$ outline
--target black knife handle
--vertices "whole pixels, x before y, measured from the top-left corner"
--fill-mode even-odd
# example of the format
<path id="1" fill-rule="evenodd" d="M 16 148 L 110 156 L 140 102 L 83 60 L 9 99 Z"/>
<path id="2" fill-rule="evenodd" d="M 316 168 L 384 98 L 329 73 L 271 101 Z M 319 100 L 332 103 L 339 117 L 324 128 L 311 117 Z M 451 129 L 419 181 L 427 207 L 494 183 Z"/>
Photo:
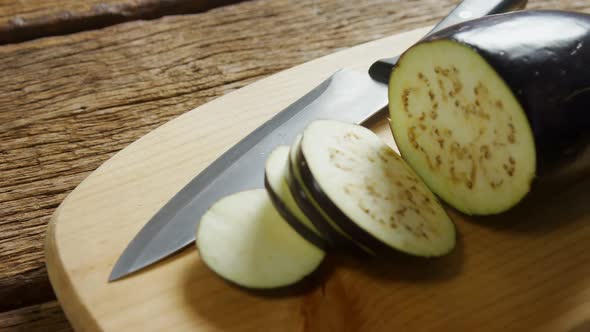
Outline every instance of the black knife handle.
<path id="1" fill-rule="evenodd" d="M 528 0 L 464 0 L 458 5 L 430 31 L 424 38 L 436 32 L 452 25 L 460 23 L 468 20 L 493 14 L 508 12 L 525 8 Z M 399 55 L 391 58 L 381 59 L 372 64 L 369 70 L 369 75 L 375 80 L 387 84 L 392 70 L 399 58 Z"/>

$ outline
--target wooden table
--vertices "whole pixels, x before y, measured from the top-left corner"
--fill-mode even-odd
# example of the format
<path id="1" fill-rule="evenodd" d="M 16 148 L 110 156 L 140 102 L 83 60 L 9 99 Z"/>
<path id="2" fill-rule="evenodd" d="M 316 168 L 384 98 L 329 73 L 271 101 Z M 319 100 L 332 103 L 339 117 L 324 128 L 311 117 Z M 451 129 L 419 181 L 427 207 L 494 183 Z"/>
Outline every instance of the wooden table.
<path id="1" fill-rule="evenodd" d="M 0 8 L 0 104 L 0 330 L 46 331 L 71 330 L 52 292 L 44 265 L 43 249 L 46 226 L 51 214 L 67 194 L 91 172 L 119 150 L 165 122 L 204 103 L 276 72 L 347 47 L 402 31 L 435 23 L 459 1 L 453 0 L 361 0 L 357 1 L 335 0 L 292 1 L 286 0 L 221 1 L 155 0 L 91 0 L 83 2 L 72 0 L 31 1 L 5 0 Z M 530 0 L 529 8 L 565 9 L 590 12 L 590 0 Z"/>

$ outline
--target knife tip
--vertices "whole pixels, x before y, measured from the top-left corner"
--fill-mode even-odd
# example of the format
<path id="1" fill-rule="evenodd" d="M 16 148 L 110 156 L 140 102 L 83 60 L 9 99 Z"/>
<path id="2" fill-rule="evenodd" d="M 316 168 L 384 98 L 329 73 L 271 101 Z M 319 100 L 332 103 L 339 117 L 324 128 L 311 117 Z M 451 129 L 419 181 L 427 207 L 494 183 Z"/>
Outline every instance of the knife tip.
<path id="1" fill-rule="evenodd" d="M 123 259 L 124 255 L 123 257 L 119 259 L 113 268 L 108 278 L 108 283 L 113 282 L 121 279 L 137 271 L 141 268 L 134 265 L 130 265 Z"/>
<path id="2" fill-rule="evenodd" d="M 120 279 L 124 276 L 124 274 L 116 273 L 113 271 L 109 277 L 108 280 L 109 283 L 116 281 Z"/>
<path id="3" fill-rule="evenodd" d="M 143 228 L 123 252 L 114 266 L 108 279 L 109 283 L 119 280 L 141 270 L 158 262 L 172 254 L 186 247 L 190 244 L 194 242 L 194 237 L 193 233 L 189 233 L 183 239 L 180 235 L 175 237 L 176 241 L 164 241 L 169 239 L 170 234 L 164 233 L 162 240 L 162 233 L 156 233 L 156 236 L 150 237 L 148 242 L 144 237 Z"/>
<path id="4" fill-rule="evenodd" d="M 123 278 L 124 277 L 129 274 L 129 273 L 130 272 L 119 269 L 118 270 L 116 265 L 111 272 L 110 276 L 108 278 L 108 283 L 113 282 Z"/>

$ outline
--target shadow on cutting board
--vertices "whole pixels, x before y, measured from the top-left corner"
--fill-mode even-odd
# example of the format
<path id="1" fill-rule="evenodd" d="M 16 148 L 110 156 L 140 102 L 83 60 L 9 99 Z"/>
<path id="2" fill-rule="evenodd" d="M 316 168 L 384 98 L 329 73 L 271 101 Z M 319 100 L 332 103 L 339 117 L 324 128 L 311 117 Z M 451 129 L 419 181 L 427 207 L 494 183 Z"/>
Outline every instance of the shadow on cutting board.
<path id="1" fill-rule="evenodd" d="M 359 316 L 359 306 L 368 299 L 373 300 L 383 295 L 383 290 L 400 283 L 427 284 L 435 284 L 449 279 L 460 273 L 463 259 L 463 243 L 458 233 L 457 246 L 453 252 L 443 257 L 427 259 L 400 254 L 381 259 L 369 259 L 333 254 L 328 254 L 319 269 L 296 285 L 276 290 L 264 291 L 249 290 L 233 284 L 219 277 L 201 262 L 197 255 L 186 271 L 184 282 L 184 300 L 191 311 L 195 313 L 195 325 L 227 331 L 261 331 L 290 330 L 297 331 L 306 330 L 357 331 L 366 320 L 365 316 Z M 373 285 L 378 288 L 367 289 L 367 293 L 363 294 L 364 285 Z"/>
<path id="2" fill-rule="evenodd" d="M 489 227 L 496 230 L 530 234 L 530 235 L 547 233 L 583 219 L 590 222 L 590 205 L 588 201 L 590 197 L 590 175 L 575 184 L 569 186 L 545 185 L 535 189 L 519 204 L 512 209 L 504 213 L 492 216 L 482 216 L 476 217 L 462 216 L 458 217 L 485 227 Z M 456 220 L 459 212 L 452 211 L 452 215 Z"/>
<path id="3" fill-rule="evenodd" d="M 195 258 L 186 271 L 183 284 L 184 288 L 184 300 L 188 308 L 195 313 L 195 323 L 199 327 L 207 327 L 203 330 L 244 331 L 282 331 L 292 329 L 296 331 L 300 318 L 298 314 L 302 297 L 320 287 L 324 284 L 331 273 L 330 266 L 323 264 L 310 276 L 293 286 L 270 291 L 250 290 L 234 284 L 221 278 L 211 270 L 195 254 Z"/>
<path id="4" fill-rule="evenodd" d="M 576 325 L 572 328 L 567 331 L 568 332 L 585 332 L 590 331 L 590 320 L 586 320 Z"/>
<path id="5" fill-rule="evenodd" d="M 201 262 L 197 253 L 183 276 L 183 299 L 196 327 L 228 331 L 357 331 L 362 330 L 389 331 L 396 327 L 421 326 L 414 313 L 430 312 L 430 322 L 438 323 L 450 330 L 466 330 L 482 321 L 488 321 L 487 330 L 493 331 L 505 324 L 519 322 L 541 327 L 555 322 L 557 330 L 576 332 L 587 330 L 590 326 L 579 311 L 587 302 L 590 286 L 588 282 L 587 239 L 590 234 L 590 204 L 586 203 L 590 196 L 590 181 L 586 180 L 564 191 L 556 191 L 551 198 L 533 195 L 516 208 L 500 216 L 470 218 L 453 211 L 451 215 L 457 226 L 457 247 L 449 254 L 439 258 L 425 259 L 399 254 L 380 259 L 365 259 L 329 254 L 319 270 L 296 286 L 270 292 L 250 291 L 233 285 L 217 276 Z M 554 317 L 567 320 L 554 322 Z"/>
<path id="6" fill-rule="evenodd" d="M 423 258 L 401 253 L 392 252 L 379 257 L 357 257 L 349 255 L 333 254 L 328 254 L 326 260 L 325 265 L 330 266 L 326 269 L 332 272 L 341 270 L 350 271 L 354 271 L 355 274 L 362 275 L 377 282 L 407 282 L 414 283 L 431 284 L 451 279 L 461 273 L 463 265 L 464 255 L 464 245 L 462 235 L 457 227 L 455 248 L 449 253 L 441 257 Z"/>

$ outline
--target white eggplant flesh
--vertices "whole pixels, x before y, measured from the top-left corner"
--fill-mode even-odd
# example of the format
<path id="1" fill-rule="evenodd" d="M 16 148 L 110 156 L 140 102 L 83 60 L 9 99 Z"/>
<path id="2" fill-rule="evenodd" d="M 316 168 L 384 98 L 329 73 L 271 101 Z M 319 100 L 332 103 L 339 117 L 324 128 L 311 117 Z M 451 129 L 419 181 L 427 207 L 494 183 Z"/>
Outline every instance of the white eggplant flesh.
<path id="1" fill-rule="evenodd" d="M 201 257 L 205 264 L 221 277 L 243 287 L 255 289 L 267 289 L 287 286 L 296 283 L 316 270 L 324 258 L 324 252 L 300 236 L 276 211 L 264 189 L 252 189 L 227 196 L 214 203 L 202 217 L 196 235 L 196 243 Z"/>
<path id="2" fill-rule="evenodd" d="M 372 250 L 362 245 L 355 240 L 341 228 L 339 224 L 336 222 L 325 212 L 324 207 L 315 200 L 308 185 L 302 179 L 299 168 L 296 162 L 296 154 L 300 147 L 302 136 L 298 135 L 291 146 L 289 159 L 290 165 L 289 181 L 289 186 L 294 198 L 302 210 L 320 231 L 329 242 L 331 247 L 341 250 L 363 255 L 367 255 L 374 256 L 375 254 Z"/>
<path id="3" fill-rule="evenodd" d="M 317 120 L 306 127 L 296 161 L 300 168 L 303 181 L 308 184 L 313 196 L 326 212 L 344 231 L 361 244 L 378 253 L 396 251 L 424 257 L 441 256 L 451 251 L 455 245 L 455 226 L 435 196 L 413 170 L 386 144 L 373 132 L 361 126 L 332 120 Z"/>
<path id="4" fill-rule="evenodd" d="M 467 214 L 486 215 L 504 212 L 520 202 L 530 190 L 536 171 L 536 148 L 531 127 L 524 110 L 514 93 L 499 74 L 475 49 L 454 41 L 438 40 L 417 45 L 404 53 L 392 74 L 389 86 L 391 125 L 394 137 L 404 159 L 424 180 L 431 190 L 449 204 Z"/>

